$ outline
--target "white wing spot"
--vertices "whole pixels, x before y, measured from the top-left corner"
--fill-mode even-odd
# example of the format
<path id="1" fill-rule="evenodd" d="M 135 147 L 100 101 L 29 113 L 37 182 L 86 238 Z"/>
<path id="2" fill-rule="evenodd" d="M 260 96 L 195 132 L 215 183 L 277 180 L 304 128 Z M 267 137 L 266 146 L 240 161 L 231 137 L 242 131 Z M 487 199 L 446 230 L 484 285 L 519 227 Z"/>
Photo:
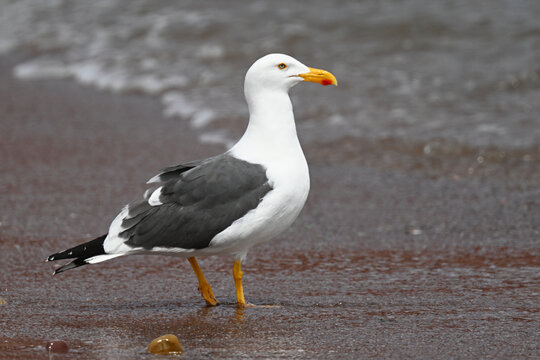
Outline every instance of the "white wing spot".
<path id="1" fill-rule="evenodd" d="M 148 204 L 152 206 L 158 206 L 163 204 L 160 200 L 162 186 L 158 188 L 151 194 L 151 195 L 148 200 Z"/>
<path id="2" fill-rule="evenodd" d="M 147 184 L 156 183 L 157 183 L 161 182 L 161 178 L 160 180 L 161 174 L 157 174 L 159 175 L 156 175 L 147 181 Z"/>

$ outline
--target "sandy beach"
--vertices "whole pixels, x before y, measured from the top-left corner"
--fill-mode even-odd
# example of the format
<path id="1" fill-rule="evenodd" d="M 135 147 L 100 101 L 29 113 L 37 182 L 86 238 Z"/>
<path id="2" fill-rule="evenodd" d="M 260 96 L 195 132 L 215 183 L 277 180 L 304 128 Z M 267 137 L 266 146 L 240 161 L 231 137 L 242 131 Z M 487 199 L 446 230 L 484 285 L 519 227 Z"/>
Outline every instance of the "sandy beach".
<path id="1" fill-rule="evenodd" d="M 351 139 L 321 144 L 312 141 L 304 149 L 310 165 L 312 188 L 306 207 L 293 227 L 273 242 L 252 249 L 244 268 L 246 297 L 251 303 L 279 305 L 271 308 L 236 310 L 230 258 L 205 258 L 200 263 L 222 306 L 207 308 L 198 293 L 196 281 L 186 260 L 153 256 L 128 257 L 51 277 L 55 265 L 43 262 L 48 254 L 105 233 L 111 220 L 124 204 L 139 195 L 144 185 L 160 168 L 222 152 L 222 147 L 199 143 L 193 128 L 175 118 L 164 118 L 159 100 L 139 94 L 117 95 L 83 87 L 69 81 L 22 81 L 12 78 L 12 68 L 22 56 L 0 57 L 0 271 L 0 345 L 0 359 L 47 359 L 46 342 L 64 340 L 71 349 L 67 355 L 55 354 L 53 358 L 102 359 L 151 359 L 145 348 L 155 337 L 172 332 L 178 336 L 188 359 L 341 358 L 424 359 L 487 358 L 540 358 L 540 240 L 540 156 L 537 148 L 502 152 L 487 148 L 481 152 L 465 147 L 412 145 L 396 149 L 395 142 Z M 238 134 L 246 123 L 236 125 Z"/>

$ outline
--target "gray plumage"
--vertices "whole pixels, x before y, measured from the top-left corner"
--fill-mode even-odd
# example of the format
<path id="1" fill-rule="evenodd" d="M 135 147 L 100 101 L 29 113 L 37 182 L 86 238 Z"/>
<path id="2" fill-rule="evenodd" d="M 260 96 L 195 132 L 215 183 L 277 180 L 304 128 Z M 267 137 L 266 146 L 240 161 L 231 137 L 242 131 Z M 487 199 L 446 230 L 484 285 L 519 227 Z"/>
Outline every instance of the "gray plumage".
<path id="1" fill-rule="evenodd" d="M 251 210 L 256 208 L 262 199 L 272 188 L 266 176 L 266 170 L 260 165 L 250 163 L 225 154 L 205 160 L 192 162 L 164 169 L 156 178 L 163 183 L 159 198 L 160 205 L 153 206 L 148 202 L 153 190 L 146 192 L 145 199 L 128 205 L 128 213 L 122 224 L 123 231 L 118 235 L 126 239 L 125 243 L 130 246 L 151 249 L 155 247 L 193 249 L 201 249 L 207 247 L 214 236 L 227 228 L 236 220 L 242 217 Z"/>

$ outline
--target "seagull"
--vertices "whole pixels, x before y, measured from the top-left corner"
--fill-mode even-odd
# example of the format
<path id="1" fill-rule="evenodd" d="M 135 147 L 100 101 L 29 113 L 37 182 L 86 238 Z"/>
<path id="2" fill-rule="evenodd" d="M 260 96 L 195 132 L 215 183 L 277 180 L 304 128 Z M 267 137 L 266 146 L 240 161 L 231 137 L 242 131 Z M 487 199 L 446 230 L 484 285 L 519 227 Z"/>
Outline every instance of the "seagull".
<path id="1" fill-rule="evenodd" d="M 49 256 L 46 261 L 74 259 L 55 270 L 54 274 L 89 264 L 94 264 L 122 256 L 136 254 L 153 254 L 177 256 L 187 258 L 199 282 L 199 291 L 208 305 L 214 306 L 219 304 L 195 257 L 217 255 L 232 256 L 234 260 L 233 272 L 238 308 L 247 307 L 243 290 L 241 265 L 251 247 L 274 238 L 290 226 L 298 216 L 306 201 L 310 187 L 308 166 L 297 136 L 292 104 L 288 92 L 296 84 L 306 81 L 326 85 L 337 85 L 337 80 L 330 72 L 310 67 L 285 54 L 269 54 L 259 59 L 250 67 L 245 76 L 244 91 L 249 110 L 249 122 L 245 133 L 235 145 L 223 154 L 166 168 L 147 182 L 150 186 L 139 199 L 125 206 L 112 222 L 107 233 L 90 241 Z"/>

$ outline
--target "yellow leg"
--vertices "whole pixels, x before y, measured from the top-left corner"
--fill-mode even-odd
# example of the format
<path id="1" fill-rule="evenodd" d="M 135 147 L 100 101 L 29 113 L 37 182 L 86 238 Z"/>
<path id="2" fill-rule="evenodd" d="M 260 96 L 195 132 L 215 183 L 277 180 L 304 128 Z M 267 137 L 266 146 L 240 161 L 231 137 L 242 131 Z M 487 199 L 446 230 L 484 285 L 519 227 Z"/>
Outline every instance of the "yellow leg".
<path id="1" fill-rule="evenodd" d="M 237 301 L 237 307 L 242 308 L 246 307 L 246 305 L 242 284 L 242 278 L 243 274 L 241 270 L 241 260 L 235 260 L 233 268 L 233 275 L 236 289 Z"/>
<path id="2" fill-rule="evenodd" d="M 219 303 L 215 297 L 209 284 L 206 280 L 195 258 L 193 257 L 188 258 L 188 259 L 197 277 L 199 284 L 199 289 L 201 293 L 207 304 L 211 306 L 215 306 L 219 304 Z"/>
<path id="3" fill-rule="evenodd" d="M 270 308 L 281 307 L 278 305 L 255 305 L 246 303 L 244 296 L 243 288 L 242 283 L 243 272 L 241 270 L 241 260 L 235 260 L 233 268 L 233 275 L 236 289 L 237 301 L 237 314 L 239 317 L 239 319 L 242 319 L 244 314 L 243 311 L 246 307 L 249 308 Z"/>

